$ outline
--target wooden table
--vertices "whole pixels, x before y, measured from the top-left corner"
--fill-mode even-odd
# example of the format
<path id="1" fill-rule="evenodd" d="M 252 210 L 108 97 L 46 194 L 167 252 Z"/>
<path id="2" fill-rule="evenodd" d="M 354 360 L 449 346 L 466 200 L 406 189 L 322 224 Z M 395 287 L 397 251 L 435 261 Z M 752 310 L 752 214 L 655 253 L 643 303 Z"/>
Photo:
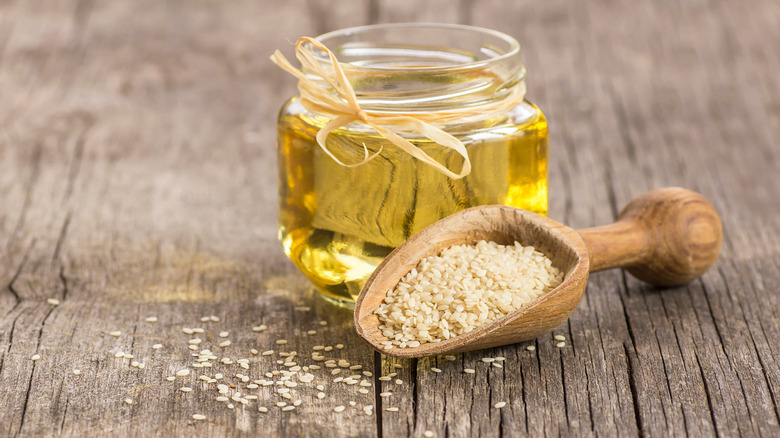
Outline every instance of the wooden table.
<path id="1" fill-rule="evenodd" d="M 107 2 L 6 0 L 0 3 L 0 436 L 422 436 L 428 430 L 436 436 L 665 436 L 670 435 L 777 436 L 780 432 L 780 142 L 780 3 L 774 0 L 545 2 L 368 0 L 364 1 L 282 0 L 220 2 L 191 0 Z M 577 228 L 609 223 L 626 201 L 649 189 L 677 184 L 704 193 L 722 214 L 726 241 L 717 266 L 688 286 L 662 290 L 641 283 L 617 270 L 593 275 L 583 302 L 568 322 L 554 331 L 568 340 L 564 349 L 555 347 L 552 333 L 529 343 L 447 358 L 404 361 L 377 356 L 354 335 L 350 313 L 322 301 L 285 257 L 276 238 L 275 112 L 295 91 L 295 81 L 267 60 L 275 47 L 290 56 L 296 37 L 359 24 L 396 21 L 460 22 L 495 28 L 517 37 L 524 46 L 530 98 L 546 111 L 551 126 L 550 216 Z M 330 367 L 311 371 L 316 381 L 290 389 L 300 407 L 282 412 L 274 388 L 245 389 L 236 373 L 258 380 L 277 366 L 280 351 L 298 351 L 300 365 L 310 365 L 313 345 L 345 345 L 323 353 L 371 372 L 365 387 L 334 383 Z M 248 358 L 248 369 L 214 360 L 213 369 L 194 369 L 187 341 L 195 336 L 219 358 Z M 198 380 L 217 373 L 257 400 L 220 402 L 216 384 Z M 480 358 L 504 356 L 503 369 L 487 365 Z M 203 334 L 185 335 L 184 327 L 205 329 Z M 252 355 L 252 350 L 276 350 L 273 356 Z M 399 375 L 387 382 L 376 379 L 395 370 Z M 192 375 L 165 380 L 187 367 Z M 323 384 L 324 399 L 317 399 L 314 384 Z M 267 332 L 251 331 L 263 323 Z"/>

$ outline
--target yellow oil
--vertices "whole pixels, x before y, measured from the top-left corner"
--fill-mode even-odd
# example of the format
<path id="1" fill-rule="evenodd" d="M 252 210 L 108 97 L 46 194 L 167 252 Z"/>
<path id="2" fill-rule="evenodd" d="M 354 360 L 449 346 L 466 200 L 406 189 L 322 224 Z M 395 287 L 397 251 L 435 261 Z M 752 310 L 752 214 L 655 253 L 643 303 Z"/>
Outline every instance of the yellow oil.
<path id="1" fill-rule="evenodd" d="M 331 300 L 342 303 L 353 302 L 367 278 L 392 249 L 426 226 L 464 208 L 487 204 L 504 204 L 543 214 L 547 213 L 547 123 L 540 110 L 528 102 L 521 104 L 511 115 L 447 130 L 466 144 L 472 167 L 471 173 L 462 179 L 454 180 L 410 156 L 373 132 L 351 126 L 332 132 L 328 138 L 328 147 L 343 162 L 360 162 L 364 156 L 364 143 L 371 154 L 383 149 L 375 159 L 356 167 L 343 167 L 325 154 L 316 143 L 315 136 L 327 120 L 311 116 L 293 99 L 283 107 L 278 124 L 278 150 L 280 202 L 279 236 L 288 257 Z M 461 158 L 426 140 L 411 141 L 427 153 L 457 172 L 462 164 Z"/>

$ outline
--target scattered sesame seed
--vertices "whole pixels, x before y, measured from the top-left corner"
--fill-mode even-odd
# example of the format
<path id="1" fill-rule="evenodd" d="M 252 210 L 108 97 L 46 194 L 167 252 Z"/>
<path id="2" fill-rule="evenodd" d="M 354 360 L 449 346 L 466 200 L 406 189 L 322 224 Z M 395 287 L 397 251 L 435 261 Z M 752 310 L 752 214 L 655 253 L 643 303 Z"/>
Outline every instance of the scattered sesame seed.
<path id="1" fill-rule="evenodd" d="M 220 343 L 219 342 L 219 347 L 226 347 L 231 345 L 231 341 L 229 340 L 227 340 Z"/>
<path id="2" fill-rule="evenodd" d="M 360 392 L 362 394 L 368 394 L 369 392 L 370 391 L 364 388 L 361 388 L 357 391 Z"/>
<path id="3" fill-rule="evenodd" d="M 120 331 L 113 331 L 109 332 L 109 334 L 110 336 L 117 337 L 121 336 L 122 332 Z"/>
<path id="4" fill-rule="evenodd" d="M 47 303 L 51 305 L 56 306 L 60 304 L 60 302 L 58 299 L 50 298 L 48 300 L 47 298 Z"/>
<path id="5" fill-rule="evenodd" d="M 205 333 L 205 330 L 202 328 L 194 328 L 193 327 L 192 332 L 196 334 L 201 334 Z"/>
<path id="6" fill-rule="evenodd" d="M 229 398 L 224 396 L 218 396 L 217 398 L 216 396 L 216 401 L 222 402 L 226 402 L 229 401 Z"/>
<path id="7" fill-rule="evenodd" d="M 385 410 L 389 412 L 398 412 L 399 410 L 399 408 L 395 407 L 389 407 L 385 409 Z"/>
<path id="8" fill-rule="evenodd" d="M 356 406 L 356 402 L 352 401 L 349 401 L 349 405 L 352 406 Z"/>
<path id="9" fill-rule="evenodd" d="M 442 371 L 441 369 L 434 367 L 433 368 L 432 366 L 431 371 L 437 373 L 441 373 Z"/>
<path id="10" fill-rule="evenodd" d="M 293 402 L 293 406 L 297 406 L 296 407 L 301 405 L 302 404 L 302 400 L 296 400 Z"/>
<path id="11" fill-rule="evenodd" d="M 402 369 L 403 367 L 403 365 L 399 364 L 393 364 L 393 367 L 397 369 Z"/>
<path id="12" fill-rule="evenodd" d="M 555 335 L 554 338 L 557 341 L 564 341 L 566 340 L 565 336 L 559 335 Z"/>
<path id="13" fill-rule="evenodd" d="M 293 405 L 289 406 L 288 406 L 281 409 L 283 411 L 290 411 L 295 409 L 295 406 Z"/>
<path id="14" fill-rule="evenodd" d="M 182 369 L 175 374 L 180 377 L 187 376 L 190 374 L 190 370 L 188 369 Z"/>
<path id="15" fill-rule="evenodd" d="M 316 335 L 317 333 L 317 331 L 315 330 L 311 330 L 307 331 L 307 334 L 310 335 Z"/>
<path id="16" fill-rule="evenodd" d="M 382 376 L 377 379 L 380 381 L 388 381 L 392 380 L 392 377 L 388 376 Z"/>
<path id="17" fill-rule="evenodd" d="M 495 360 L 498 361 L 505 361 L 506 359 L 507 358 L 500 356 L 495 357 Z"/>
<path id="18" fill-rule="evenodd" d="M 124 352 L 120 351 L 119 351 L 114 354 L 115 359 L 116 358 L 120 358 L 124 357 Z"/>
<path id="19" fill-rule="evenodd" d="M 503 368 L 503 365 L 497 362 L 493 362 L 495 363 L 492 363 L 493 366 L 497 368 Z"/>
<path id="20" fill-rule="evenodd" d="M 562 348 L 566 346 L 566 343 L 562 341 L 563 342 L 558 342 L 556 345 L 557 348 Z"/>
<path id="21" fill-rule="evenodd" d="M 529 351 L 535 351 L 536 349 L 537 348 L 533 345 L 530 345 L 526 347 L 526 350 Z"/>
<path id="22" fill-rule="evenodd" d="M 133 404 L 133 400 L 131 398 L 127 398 L 123 401 L 127 404 L 131 404 L 129 405 Z"/>
<path id="23" fill-rule="evenodd" d="M 82 372 L 78 369 L 74 369 L 73 372 L 74 375 L 78 375 Z"/>
<path id="24" fill-rule="evenodd" d="M 340 413 L 346 409 L 345 406 L 341 405 L 334 407 L 334 412 Z"/>
<path id="25" fill-rule="evenodd" d="M 336 344 L 336 346 L 334 346 L 338 349 L 343 349 L 344 347 L 344 345 L 342 344 Z"/>
<path id="26" fill-rule="evenodd" d="M 176 378 L 173 376 L 169 376 L 165 378 L 167 379 L 165 380 L 171 381 L 175 381 Z"/>
<path id="27" fill-rule="evenodd" d="M 192 390 L 192 388 L 188 387 L 184 387 L 180 388 L 180 391 L 187 393 L 185 392 L 191 392 Z"/>
<path id="28" fill-rule="evenodd" d="M 209 316 L 204 316 L 200 318 L 200 321 L 203 322 L 209 322 L 210 319 Z"/>
<path id="29" fill-rule="evenodd" d="M 289 342 L 287 340 L 283 339 L 278 339 L 280 340 L 276 340 L 276 344 L 279 345 L 285 345 Z"/>
<path id="30" fill-rule="evenodd" d="M 219 322 L 220 320 L 220 318 L 214 315 L 211 315 L 210 318 L 211 321 L 214 322 Z"/>
<path id="31" fill-rule="evenodd" d="M 225 331 L 219 333 L 219 337 L 224 338 L 229 336 L 229 332 Z"/>
<path id="32" fill-rule="evenodd" d="M 235 406 L 231 403 L 230 403 L 226 406 L 230 409 L 234 409 Z"/>
<path id="33" fill-rule="evenodd" d="M 193 345 L 197 345 L 202 343 L 202 340 L 199 338 L 193 338 L 188 341 L 188 343 Z"/>
<path id="34" fill-rule="evenodd" d="M 456 356 L 452 355 L 444 355 L 445 359 L 449 361 L 454 361 L 456 360 Z"/>
<path id="35" fill-rule="evenodd" d="M 161 344 L 154 344 L 152 347 L 152 349 L 158 350 L 156 349 L 160 349 L 164 346 Z"/>
<path id="36" fill-rule="evenodd" d="M 158 320 L 158 317 L 154 316 L 150 316 L 145 318 L 145 321 L 150 323 L 159 321 Z"/>
<path id="37" fill-rule="evenodd" d="M 206 418 L 206 416 L 201 414 L 193 414 L 192 418 L 195 420 L 205 420 Z"/>
<path id="38" fill-rule="evenodd" d="M 274 350 L 269 350 L 262 352 L 262 356 L 269 356 L 274 354 Z"/>
<path id="39" fill-rule="evenodd" d="M 183 329 L 182 327 L 182 332 L 186 334 L 192 334 L 194 333 L 193 329 L 185 327 Z"/>
<path id="40" fill-rule="evenodd" d="M 38 354 L 35 354 L 30 357 L 30 360 L 35 361 L 39 360 L 42 357 Z"/>
<path id="41" fill-rule="evenodd" d="M 430 438 L 434 436 L 434 433 L 431 431 L 425 431 L 423 435 L 427 438 Z"/>
<path id="42" fill-rule="evenodd" d="M 396 385 L 402 385 L 403 383 L 404 382 L 400 379 L 397 379 L 395 382 Z"/>
<path id="43" fill-rule="evenodd" d="M 506 406 L 506 402 L 501 401 L 501 402 L 496 403 L 494 406 L 499 409 L 504 407 Z"/>
<path id="44" fill-rule="evenodd" d="M 255 332 L 260 332 L 265 331 L 269 328 L 265 325 L 259 325 L 261 326 L 256 326 L 252 328 L 252 331 Z"/>
<path id="45" fill-rule="evenodd" d="M 318 399 L 322 399 L 327 395 L 323 392 L 318 392 L 317 395 Z"/>
<path id="46" fill-rule="evenodd" d="M 288 405 L 287 404 L 286 402 L 276 402 L 276 406 L 280 407 L 284 407 Z"/>
<path id="47" fill-rule="evenodd" d="M 469 374 L 473 374 L 475 373 L 475 369 L 470 368 L 466 368 L 462 371 L 465 373 Z"/>
<path id="48" fill-rule="evenodd" d="M 480 359 L 485 363 L 490 363 L 495 361 L 495 358 L 491 357 L 487 357 Z"/>
<path id="49" fill-rule="evenodd" d="M 132 367 L 138 367 L 139 363 L 138 361 L 132 361 L 131 364 Z"/>
<path id="50" fill-rule="evenodd" d="M 382 397 L 388 397 L 392 395 L 392 392 L 383 392 L 379 394 L 381 398 Z"/>
<path id="51" fill-rule="evenodd" d="M 250 353 L 254 355 L 257 355 L 258 354 L 258 350 L 257 350 L 253 348 L 253 349 L 250 350 Z"/>
<path id="52" fill-rule="evenodd" d="M 269 410 L 265 407 L 261 407 L 263 406 L 259 407 L 258 406 L 258 411 L 263 413 L 267 413 L 268 411 Z"/>

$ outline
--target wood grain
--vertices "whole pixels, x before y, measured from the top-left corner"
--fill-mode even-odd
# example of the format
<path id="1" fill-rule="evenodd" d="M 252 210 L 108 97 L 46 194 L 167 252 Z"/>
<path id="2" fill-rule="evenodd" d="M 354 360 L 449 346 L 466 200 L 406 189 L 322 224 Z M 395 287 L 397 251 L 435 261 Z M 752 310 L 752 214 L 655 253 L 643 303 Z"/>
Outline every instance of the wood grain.
<path id="1" fill-rule="evenodd" d="M 772 0 L 632 2 L 502 1 L 313 0 L 120 2 L 5 0 L 0 7 L 0 436 L 300 436 L 420 436 L 429 429 L 437 436 L 776 436 L 780 431 L 780 250 L 780 146 L 780 52 L 780 5 Z M 532 342 L 443 358 L 407 360 L 378 357 L 353 332 L 351 314 L 320 301 L 283 255 L 276 240 L 275 114 L 295 90 L 295 83 L 266 59 L 278 47 L 290 59 L 295 38 L 349 26 L 389 21 L 435 21 L 469 23 L 505 31 L 522 42 L 528 73 L 528 98 L 543 109 L 550 123 L 550 217 L 576 229 L 613 222 L 621 206 L 641 193 L 663 186 L 682 186 L 704 194 L 722 217 L 724 236 L 722 255 L 714 268 L 689 285 L 659 290 L 615 270 L 591 275 L 586 293 L 568 322 Z M 210 349 L 215 333 L 230 331 L 236 358 L 283 336 L 308 361 L 313 345 L 344 343 L 338 356 L 372 369 L 375 376 L 397 371 L 403 383 L 374 380 L 368 395 L 319 372 L 329 396 L 318 402 L 310 387 L 302 388 L 300 411 L 259 413 L 254 404 L 230 410 L 215 400 L 216 390 L 193 380 L 193 392 L 184 394 L 164 378 L 191 359 L 182 326 L 198 326 L 203 315 L 220 316 L 220 323 L 208 323 Z M 147 362 L 142 371 L 113 356 L 120 348 Z M 255 377 L 274 365 L 253 358 L 250 373 Z M 506 358 L 502 370 L 481 362 L 485 356 Z M 315 336 L 302 335 L 321 319 L 330 323 Z M 360 404 L 337 415 L 332 407 L 352 400 Z M 566 336 L 565 348 L 554 347 L 553 333 Z M 261 336 L 250 327 L 267 322 L 270 330 Z M 376 406 L 372 417 L 357 408 L 364 403 Z M 205 422 L 190 419 L 197 410 L 209 415 Z"/>

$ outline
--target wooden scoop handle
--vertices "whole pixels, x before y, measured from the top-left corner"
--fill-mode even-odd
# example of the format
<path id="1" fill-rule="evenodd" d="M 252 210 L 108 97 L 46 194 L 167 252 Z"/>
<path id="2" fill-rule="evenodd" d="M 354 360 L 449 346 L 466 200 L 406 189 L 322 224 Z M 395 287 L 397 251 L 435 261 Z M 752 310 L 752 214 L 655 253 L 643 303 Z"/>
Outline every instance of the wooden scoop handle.
<path id="1" fill-rule="evenodd" d="M 638 279 L 657 285 L 670 286 L 685 284 L 703 274 L 716 260 L 720 252 L 722 241 L 722 227 L 720 219 L 713 206 L 701 194 L 681 188 L 664 188 L 648 192 L 633 200 L 621 211 L 616 222 L 606 226 L 578 230 L 586 244 L 590 260 L 590 273 L 621 266 Z"/>

